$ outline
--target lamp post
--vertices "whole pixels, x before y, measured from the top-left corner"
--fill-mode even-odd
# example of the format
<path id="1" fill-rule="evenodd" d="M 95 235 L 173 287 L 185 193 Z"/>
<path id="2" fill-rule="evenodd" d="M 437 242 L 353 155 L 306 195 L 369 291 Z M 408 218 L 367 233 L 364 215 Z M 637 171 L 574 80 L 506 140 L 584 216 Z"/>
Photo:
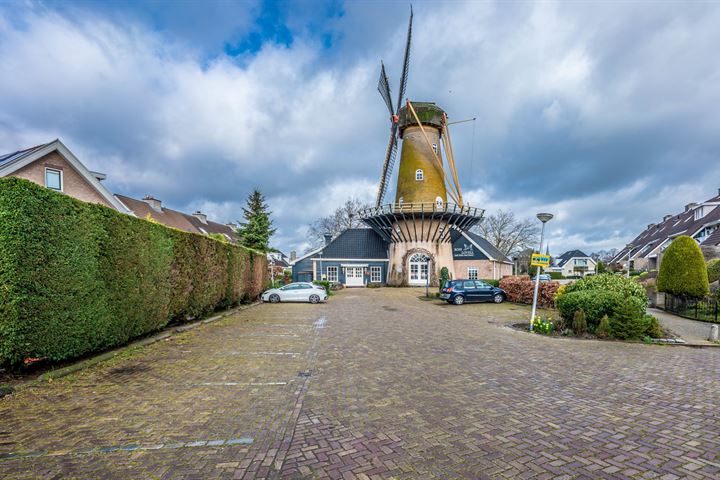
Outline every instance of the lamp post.
<path id="1" fill-rule="evenodd" d="M 634 246 L 631 242 L 626 247 L 628 250 L 628 255 L 627 270 L 626 277 L 630 279 L 630 269 L 631 253 Z"/>
<path id="2" fill-rule="evenodd" d="M 530 331 L 533 332 L 533 322 L 536 314 L 537 306 L 537 301 L 539 289 L 540 275 L 540 266 L 537 266 L 536 273 L 533 297 L 532 311 L 531 315 L 530 324 Z M 542 251 L 544 236 L 545 224 L 553 218 L 553 214 L 547 213 L 538 213 L 537 217 L 542 223 L 540 245 L 538 252 Z"/>

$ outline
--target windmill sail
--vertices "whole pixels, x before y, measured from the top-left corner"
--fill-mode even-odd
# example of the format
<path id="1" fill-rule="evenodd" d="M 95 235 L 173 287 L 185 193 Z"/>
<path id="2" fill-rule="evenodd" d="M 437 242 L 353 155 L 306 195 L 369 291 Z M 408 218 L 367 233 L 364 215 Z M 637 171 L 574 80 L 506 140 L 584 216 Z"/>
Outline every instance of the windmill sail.
<path id="1" fill-rule="evenodd" d="M 395 113 L 393 110 L 389 83 L 385 69 L 384 65 L 381 60 L 381 71 L 380 78 L 378 82 L 378 89 L 388 109 L 391 116 Z"/>
<path id="2" fill-rule="evenodd" d="M 407 35 L 406 48 L 405 50 L 403 66 L 400 83 L 399 82 L 400 88 L 398 94 L 398 98 L 396 111 L 396 115 L 398 114 L 403 102 L 407 83 L 409 66 L 412 29 L 413 12 L 411 7 L 411 12 Z"/>
<path id="3" fill-rule="evenodd" d="M 405 52 L 396 108 L 393 113 L 391 94 L 388 80 L 383 63 L 381 61 L 381 73 L 378 85 L 378 89 L 393 119 L 392 118 L 391 132 L 380 179 L 380 182 L 376 199 L 376 206 L 380 206 L 382 203 L 392 176 L 395 158 L 397 153 L 397 133 L 398 129 L 397 120 L 401 106 L 402 106 L 406 88 L 409 68 L 410 53 L 412 30 L 413 11 L 411 6 L 411 12 L 408 29 Z"/>

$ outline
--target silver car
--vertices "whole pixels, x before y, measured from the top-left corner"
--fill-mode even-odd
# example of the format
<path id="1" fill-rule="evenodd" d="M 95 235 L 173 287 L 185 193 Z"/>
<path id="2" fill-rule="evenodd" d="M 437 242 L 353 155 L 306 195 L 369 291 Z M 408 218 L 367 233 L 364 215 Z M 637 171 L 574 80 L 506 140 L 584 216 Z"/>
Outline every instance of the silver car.
<path id="1" fill-rule="evenodd" d="M 270 289 L 262 293 L 261 300 L 264 302 L 276 303 L 281 302 L 304 302 L 317 303 L 327 300 L 327 293 L 325 287 L 306 282 L 294 282 L 279 288 Z"/>

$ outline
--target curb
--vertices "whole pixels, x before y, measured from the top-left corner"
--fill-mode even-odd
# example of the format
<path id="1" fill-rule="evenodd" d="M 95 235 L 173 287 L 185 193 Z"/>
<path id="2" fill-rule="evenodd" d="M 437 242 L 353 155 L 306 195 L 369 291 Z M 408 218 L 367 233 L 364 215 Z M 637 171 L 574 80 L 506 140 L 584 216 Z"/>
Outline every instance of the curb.
<path id="1" fill-rule="evenodd" d="M 664 342 L 654 341 L 647 343 L 641 340 L 603 340 L 595 338 L 586 339 L 580 338 L 541 335 L 539 336 L 553 340 L 578 341 L 623 344 L 636 344 L 652 346 L 686 347 L 699 349 L 710 348 L 720 348 L 720 344 L 716 344 L 710 343 L 706 344 L 688 343 Z M 532 335 L 536 335 L 528 331 L 515 328 L 510 324 L 501 324 L 500 328 L 507 328 L 513 331 Z"/>
<path id="2" fill-rule="evenodd" d="M 260 300 L 249 304 L 236 307 L 222 312 L 212 317 L 196 321 L 192 323 L 168 328 L 152 336 L 138 340 L 104 353 L 65 367 L 43 373 L 35 379 L 17 384 L 13 388 L 16 393 L 23 389 L 63 377 L 109 360 L 130 349 L 139 348 L 147 346 L 185 332 L 193 330 L 203 325 L 212 323 L 241 311 L 249 309 L 262 303 Z"/>

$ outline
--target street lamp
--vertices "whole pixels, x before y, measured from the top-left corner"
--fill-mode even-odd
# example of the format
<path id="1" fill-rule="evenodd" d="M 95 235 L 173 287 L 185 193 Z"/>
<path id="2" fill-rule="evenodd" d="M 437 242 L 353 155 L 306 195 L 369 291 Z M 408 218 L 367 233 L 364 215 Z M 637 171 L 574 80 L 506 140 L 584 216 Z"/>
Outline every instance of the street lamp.
<path id="1" fill-rule="evenodd" d="M 538 264 L 536 271 L 536 275 L 534 288 L 532 310 L 530 322 L 530 331 L 533 332 L 533 324 L 536 313 L 537 307 L 537 301 L 539 289 L 540 275 L 540 267 Z M 545 224 L 553 218 L 553 214 L 547 213 L 538 213 L 537 217 L 542 223 L 540 245 L 538 252 L 542 252 L 544 237 Z"/>
<path id="2" fill-rule="evenodd" d="M 630 269 L 631 253 L 634 246 L 631 242 L 626 247 L 628 250 L 628 255 L 627 270 L 626 277 L 630 279 Z"/>

